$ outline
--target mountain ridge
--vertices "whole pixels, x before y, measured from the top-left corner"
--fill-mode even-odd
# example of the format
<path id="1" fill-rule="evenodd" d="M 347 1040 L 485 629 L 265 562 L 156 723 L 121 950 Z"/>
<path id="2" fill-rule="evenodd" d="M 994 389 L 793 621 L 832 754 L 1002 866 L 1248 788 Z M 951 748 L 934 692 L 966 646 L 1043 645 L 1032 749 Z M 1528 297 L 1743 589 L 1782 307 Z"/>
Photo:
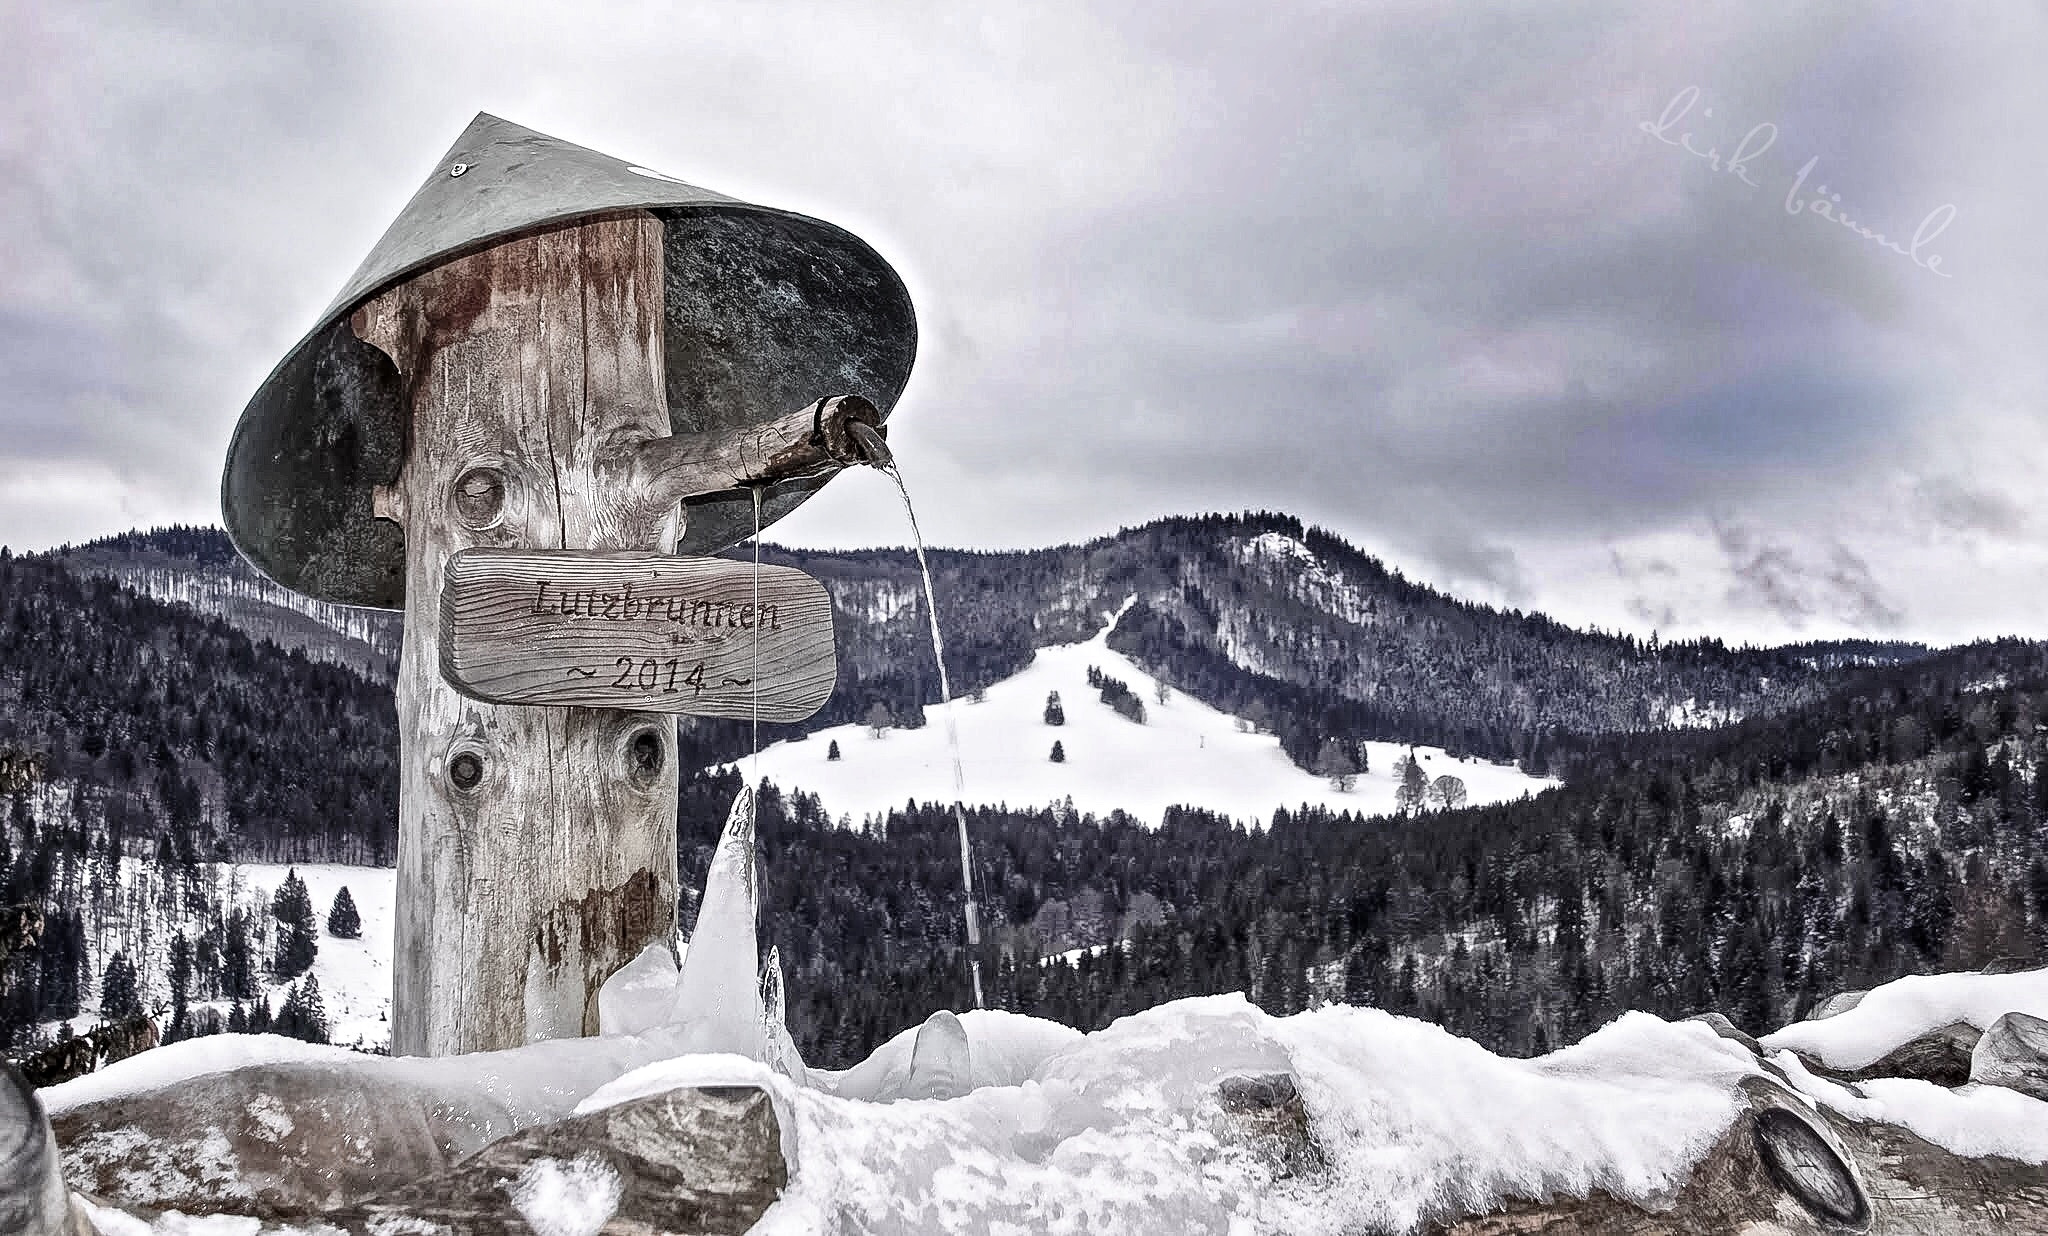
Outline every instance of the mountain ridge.
<path id="1" fill-rule="evenodd" d="M 1137 610 L 1115 646 L 1150 671 L 1211 705 L 1275 727 L 1290 758 L 1307 769 L 1327 740 L 1410 741 L 1538 765 L 1549 734 L 1642 730 L 1743 716 L 1810 698 L 1844 670 L 1925 657 L 1927 646 L 1894 641 L 1821 641 L 1767 648 L 1702 639 L 1670 643 L 1571 627 L 1541 614 L 1459 600 L 1290 515 L 1264 511 L 1165 517 L 1084 541 L 1029 550 L 929 550 L 949 671 L 958 694 L 985 687 L 1022 669 L 1039 647 L 1087 639 L 1100 613 L 1136 596 Z M 132 533 L 51 552 L 53 556 L 166 596 L 183 595 L 254 634 L 384 679 L 396 657 L 399 616 L 320 605 L 286 593 L 240 562 L 219 530 L 182 527 Z M 879 705 L 898 725 L 915 727 L 938 693 L 915 556 L 910 549 L 806 550 L 765 544 L 762 559 L 819 577 L 833 596 L 841 668 L 832 698 L 818 716 L 797 726 L 764 726 L 770 740 L 865 719 Z M 741 727 L 724 722 L 684 722 L 685 760 L 702 765 L 731 756 Z M 329 648 L 309 628 L 322 622 L 340 633 Z"/>

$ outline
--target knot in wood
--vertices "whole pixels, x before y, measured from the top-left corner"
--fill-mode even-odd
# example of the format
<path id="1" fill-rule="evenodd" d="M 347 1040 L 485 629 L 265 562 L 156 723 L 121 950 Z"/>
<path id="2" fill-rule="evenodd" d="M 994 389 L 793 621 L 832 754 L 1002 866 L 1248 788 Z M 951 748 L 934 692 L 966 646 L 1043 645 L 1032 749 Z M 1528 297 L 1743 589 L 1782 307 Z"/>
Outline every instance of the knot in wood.
<path id="1" fill-rule="evenodd" d="M 448 776 L 451 784 L 458 790 L 466 793 L 474 790 L 482 781 L 484 769 L 482 758 L 478 752 L 466 749 L 457 752 L 449 759 Z"/>
<path id="2" fill-rule="evenodd" d="M 1778 1185 L 1811 1214 L 1832 1223 L 1860 1229 L 1870 1223 L 1870 1206 L 1851 1168 L 1821 1134 L 1803 1118 L 1786 1109 L 1773 1107 L 1759 1112 L 1753 1125 L 1757 1152 Z"/>
<path id="3" fill-rule="evenodd" d="M 454 481 L 453 504 L 458 521 L 473 530 L 483 530 L 495 526 L 503 518 L 507 483 L 506 474 L 501 468 L 486 465 L 468 468 Z"/>
<path id="4" fill-rule="evenodd" d="M 666 748 L 661 731 L 652 725 L 637 729 L 631 736 L 627 745 L 627 758 L 629 773 L 635 783 L 644 788 L 658 781 L 665 764 Z"/>

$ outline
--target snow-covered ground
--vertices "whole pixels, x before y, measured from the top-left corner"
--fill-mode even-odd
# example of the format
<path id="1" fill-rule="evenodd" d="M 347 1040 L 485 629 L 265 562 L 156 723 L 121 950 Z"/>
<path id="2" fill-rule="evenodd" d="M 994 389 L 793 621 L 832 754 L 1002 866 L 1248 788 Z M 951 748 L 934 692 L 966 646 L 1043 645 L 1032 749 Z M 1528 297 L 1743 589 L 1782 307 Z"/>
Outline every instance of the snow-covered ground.
<path id="1" fill-rule="evenodd" d="M 759 774 L 782 788 L 816 793 L 829 815 L 860 821 L 902 807 L 907 800 L 950 803 L 956 798 L 946 722 L 949 714 L 958 730 L 966 802 L 1031 809 L 1072 799 L 1077 810 L 1102 816 L 1117 808 L 1155 826 L 1171 804 L 1196 806 L 1261 823 L 1277 808 L 1314 804 L 1371 816 L 1395 811 L 1396 762 L 1410 750 L 1403 744 L 1370 742 L 1367 771 L 1347 793 L 1291 764 L 1272 735 L 1243 732 L 1237 719 L 1175 690 L 1159 703 L 1156 679 L 1106 645 L 1108 626 L 1083 643 L 1042 648 L 1027 669 L 988 688 L 982 701 L 961 700 L 926 708 L 926 724 L 917 730 L 890 729 L 877 739 L 859 724 L 822 730 L 801 741 L 773 744 L 759 755 Z M 1543 791 L 1557 783 L 1508 766 L 1450 757 L 1438 748 L 1415 749 L 1430 780 L 1448 773 L 1461 779 L 1474 806 Z M 1087 683 L 1090 665 L 1127 684 L 1144 704 L 1148 720 L 1138 725 L 1111 710 Z M 1043 722 L 1048 694 L 1056 690 L 1061 698 L 1066 723 L 1054 727 Z M 1066 761 L 1054 764 L 1049 757 L 1052 744 L 1060 742 Z M 826 759 L 835 740 L 843 758 Z M 745 761 L 738 767 L 752 779 L 754 765 Z"/>
<path id="2" fill-rule="evenodd" d="M 231 900 L 274 932 L 270 911 L 273 896 L 292 869 L 306 882 L 318 929 L 317 951 L 312 973 L 317 977 L 334 1044 L 379 1048 L 388 1046 L 396 870 L 389 868 L 323 864 L 210 864 L 210 899 Z M 99 979 L 114 951 L 125 951 L 139 967 L 144 1007 L 152 1009 L 169 1000 L 166 953 L 172 934 L 195 936 L 207 928 L 205 917 L 190 914 L 176 896 L 162 893 L 162 872 L 154 865 L 125 858 L 120 865 L 118 912 L 109 916 L 106 932 L 88 932 L 88 966 L 96 981 L 73 1028 L 88 1028 L 98 1019 Z M 357 907 L 362 929 L 360 939 L 342 940 L 326 932 L 326 921 L 336 893 L 346 885 Z M 281 1007 L 292 983 L 273 980 L 265 968 L 269 950 L 257 947 L 257 982 L 274 1012 Z M 226 1016 L 230 1006 L 227 1000 L 192 1000 L 192 1010 L 211 1008 Z"/>
<path id="3" fill-rule="evenodd" d="M 280 1059 L 331 1065 L 333 1086 L 407 1093 L 437 1118 L 505 1132 L 684 1086 L 750 1084 L 772 1094 L 790 1168 L 790 1185 L 753 1231 L 769 1236 L 807 1232 L 1329 1233 L 1414 1231 L 1433 1220 L 1491 1210 L 1510 1198 L 1585 1197 L 1598 1191 L 1651 1208 L 1666 1204 L 1748 1103 L 1745 1084 L 1774 1085 L 1762 1059 L 1706 1025 L 1629 1012 L 1575 1045 L 1529 1061 L 1504 1058 L 1432 1024 L 1371 1009 L 1328 1006 L 1286 1018 L 1265 1014 L 1239 994 L 1175 1000 L 1090 1034 L 1004 1011 L 937 1015 L 843 1072 L 805 1069 L 781 1021 L 779 986 L 756 986 L 752 809 L 741 797 L 710 869 L 696 941 L 678 974 L 656 963 L 623 994 L 650 1016 L 627 1032 L 443 1059 L 385 1059 L 254 1036 L 217 1036 L 160 1047 L 43 1093 L 49 1111 L 177 1083 L 241 1064 Z M 1820 1035 L 1849 1056 L 1883 1049 L 1949 1019 L 1985 1023 L 2005 1010 L 2040 1007 L 2048 974 L 1905 979 L 1871 992 L 1856 1009 L 1767 1039 L 1795 1095 L 1851 1120 L 1896 1123 L 1953 1152 L 2048 1164 L 2048 1104 L 2006 1088 L 1892 1080 L 1848 1088 L 1814 1077 L 1785 1045 Z M 1234 1076 L 1277 1074 L 1291 1078 L 1322 1170 L 1299 1172 L 1223 1107 L 1218 1084 Z M 535 1230 L 594 1231 L 618 1202 L 615 1180 L 510 1199 Z M 193 1235 L 249 1231 L 245 1220 L 156 1226 L 96 1210 L 112 1230 Z M 204 1128 L 156 1131 L 212 1145 Z M 570 1228 L 553 1222 L 564 1206 L 588 1221 Z M 368 968 L 336 958 L 336 982 Z M 312 871 L 328 889 L 354 873 Z"/>
<path id="4" fill-rule="evenodd" d="M 293 869 L 306 884 L 321 928 L 314 967 L 330 1026 L 330 1038 L 335 1044 L 388 1047 L 390 1032 L 391 967 L 395 898 L 395 869 L 324 864 L 269 865 L 244 863 L 239 869 L 245 884 L 264 890 L 261 900 L 264 905 Z M 357 907 L 363 928 L 360 939 L 339 939 L 326 931 L 326 919 L 336 893 L 346 885 Z M 267 982 L 267 991 L 274 1009 L 282 1003 L 287 985 Z"/>

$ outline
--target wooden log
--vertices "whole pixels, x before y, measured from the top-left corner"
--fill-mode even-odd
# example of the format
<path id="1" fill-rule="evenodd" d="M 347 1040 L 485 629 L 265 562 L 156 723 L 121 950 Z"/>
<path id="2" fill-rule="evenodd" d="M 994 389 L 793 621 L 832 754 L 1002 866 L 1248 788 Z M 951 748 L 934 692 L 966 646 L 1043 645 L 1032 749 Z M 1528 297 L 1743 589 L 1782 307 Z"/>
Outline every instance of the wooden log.
<path id="1" fill-rule="evenodd" d="M 669 433 L 663 381 L 661 223 L 638 211 L 522 235 L 424 272 L 372 300 L 352 317 L 354 332 L 391 356 L 409 393 L 412 414 L 407 453 L 398 483 L 379 495 L 378 512 L 405 525 L 408 604 L 397 694 L 402 745 L 392 1039 L 394 1054 L 451 1055 L 597 1031 L 597 990 L 612 972 L 672 930 L 676 894 L 674 717 L 659 712 L 489 705 L 460 695 L 440 676 L 441 580 L 450 557 L 475 547 L 672 550 L 679 527 L 676 507 L 623 487 L 605 444 Z"/>
<path id="2" fill-rule="evenodd" d="M 794 568 L 752 565 L 725 560 L 627 552 L 597 553 L 467 550 L 450 559 L 442 596 L 442 674 L 458 691 L 484 702 L 641 708 L 691 715 L 752 717 L 787 723 L 809 717 L 829 698 L 836 674 L 830 599 L 822 584 Z"/>

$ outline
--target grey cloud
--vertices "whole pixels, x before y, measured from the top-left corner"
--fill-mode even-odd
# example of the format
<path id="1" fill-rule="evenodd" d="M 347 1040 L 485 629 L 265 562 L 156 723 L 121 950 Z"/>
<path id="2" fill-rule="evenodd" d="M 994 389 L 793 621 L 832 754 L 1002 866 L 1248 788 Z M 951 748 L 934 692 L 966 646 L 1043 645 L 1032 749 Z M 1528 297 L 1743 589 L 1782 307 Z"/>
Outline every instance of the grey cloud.
<path id="1" fill-rule="evenodd" d="M 1626 555 L 1619 550 L 1609 546 L 1609 561 L 1616 575 L 1626 582 L 1634 583 L 1647 579 L 1674 579 L 1679 573 L 1678 568 L 1666 559 L 1654 555 L 1641 557 Z"/>
<path id="2" fill-rule="evenodd" d="M 1824 577 L 1828 590 L 1840 616 L 1854 627 L 1881 632 L 1893 631 L 1904 621 L 1905 613 L 1889 601 L 1864 560 L 1840 544 L 1832 546 Z"/>
<path id="3" fill-rule="evenodd" d="M 0 302 L 0 464 L 86 458 L 106 465 L 140 506 L 169 513 L 208 510 L 228 429 L 246 394 L 333 292 L 469 114 L 480 108 L 738 194 L 831 217 L 872 240 L 911 280 L 926 333 L 898 436 L 932 534 L 966 544 L 1028 544 L 1086 537 L 1164 510 L 1284 508 L 1366 543 L 1399 549 L 1411 574 L 1540 605 L 1574 585 L 1525 568 L 1534 541 L 1614 544 L 1741 509 L 1748 542 L 1718 549 L 1738 583 L 1730 598 L 1671 600 L 1682 579 L 1648 571 L 1619 594 L 1613 621 L 1765 615 L 1772 623 L 1903 623 L 1904 602 L 1822 550 L 1849 514 L 1814 528 L 1813 492 L 1857 493 L 1986 390 L 2002 405 L 2039 406 L 2048 382 L 1999 332 L 2040 323 L 2025 274 L 2042 261 L 2032 212 L 1975 209 L 1956 224 L 1955 279 L 1940 280 L 1864 240 L 1781 208 L 1794 171 L 1810 156 L 1858 214 L 1896 231 L 1945 197 L 2038 198 L 2038 176 L 1986 117 L 2023 108 L 2029 20 L 1826 5 L 1701 9 L 1698 5 L 1132 6 L 1063 2 L 971 16 L 944 6 L 708 2 L 685 9 L 549 12 L 488 6 L 62 6 L 42 40 L 0 40 L 0 71 L 31 86 L 0 103 L 0 221 L 11 237 Z M 1750 187 L 1637 129 L 1687 84 L 1703 91 L 1696 132 L 1726 147 L 1757 122 L 1781 126 Z M 2032 527 L 1997 484 L 1929 482 L 1901 518 L 1972 537 L 2023 537 Z M 788 525 L 798 539 L 901 539 L 893 506 L 879 500 Z"/>
<path id="4" fill-rule="evenodd" d="M 1919 509 L 1915 513 L 1924 517 L 1937 529 L 1958 534 L 1982 533 L 1998 536 L 2013 536 L 2026 530 L 2031 522 L 2027 510 L 2011 497 L 1952 477 L 1922 477 L 1913 485 L 1913 493 Z"/>
<path id="5" fill-rule="evenodd" d="M 1875 633 L 1893 631 L 1905 620 L 1904 610 L 1891 601 L 1862 558 L 1838 542 L 1830 543 L 1818 557 L 1785 540 L 1738 522 L 1715 520 L 1712 530 L 1727 571 L 1733 578 L 1726 597 L 1735 607 L 1770 610 L 1792 630 L 1801 630 L 1814 618 L 1825 618 Z"/>
<path id="6" fill-rule="evenodd" d="M 1647 597 L 1639 595 L 1629 597 L 1624 604 L 1625 612 L 1655 630 L 1669 630 L 1680 625 L 1678 613 L 1672 605 L 1654 601 Z"/>

